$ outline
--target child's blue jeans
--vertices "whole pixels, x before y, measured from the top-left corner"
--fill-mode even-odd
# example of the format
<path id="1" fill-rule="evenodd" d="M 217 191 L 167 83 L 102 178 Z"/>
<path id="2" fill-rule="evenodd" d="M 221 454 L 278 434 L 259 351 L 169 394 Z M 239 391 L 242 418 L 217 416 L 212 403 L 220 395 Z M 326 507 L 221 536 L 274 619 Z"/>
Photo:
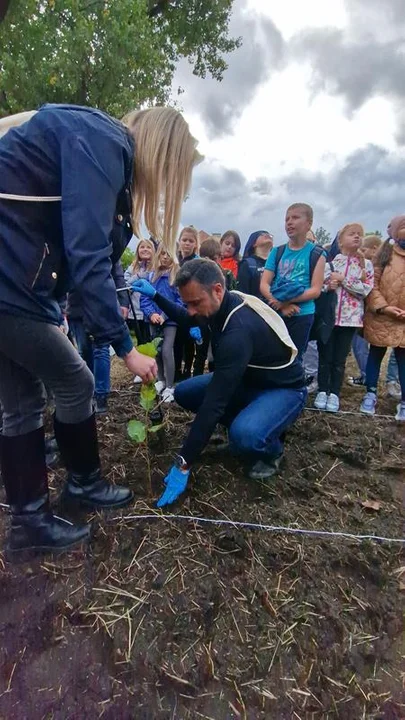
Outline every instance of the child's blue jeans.
<path id="1" fill-rule="evenodd" d="M 381 364 L 387 349 L 386 347 L 381 347 L 370 345 L 370 350 L 368 358 L 366 373 L 366 379 L 367 391 L 377 392 L 377 388 Z M 393 349 L 398 368 L 399 384 L 400 382 L 402 397 L 402 401 L 405 401 L 405 347 L 398 347 Z"/>
<path id="2" fill-rule="evenodd" d="M 110 369 L 111 363 L 109 345 L 96 346 L 89 335 L 86 331 L 82 320 L 70 320 L 69 323 L 70 332 L 74 338 L 79 353 L 93 374 L 95 383 L 95 394 L 108 394 L 110 391 Z"/>

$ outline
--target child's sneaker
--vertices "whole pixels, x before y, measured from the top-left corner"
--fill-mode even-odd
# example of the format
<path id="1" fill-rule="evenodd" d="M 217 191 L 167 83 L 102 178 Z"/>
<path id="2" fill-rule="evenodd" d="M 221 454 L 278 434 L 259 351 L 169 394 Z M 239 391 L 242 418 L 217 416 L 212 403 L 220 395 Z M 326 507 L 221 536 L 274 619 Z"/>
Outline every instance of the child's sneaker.
<path id="1" fill-rule="evenodd" d="M 339 410 L 340 404 L 339 397 L 335 394 L 331 393 L 327 399 L 326 408 L 325 408 L 327 412 L 338 412 Z"/>
<path id="2" fill-rule="evenodd" d="M 405 422 L 405 401 L 400 402 L 397 407 L 397 412 L 395 416 L 395 420 L 401 422 Z"/>
<path id="3" fill-rule="evenodd" d="M 157 381 L 155 384 L 155 389 L 157 394 L 160 395 L 163 391 L 165 388 L 165 382 L 163 381 Z"/>
<path id="4" fill-rule="evenodd" d="M 313 394 L 318 392 L 318 381 L 316 377 L 314 377 L 309 385 L 307 385 L 307 390 L 309 394 Z"/>
<path id="5" fill-rule="evenodd" d="M 401 392 L 401 388 L 399 382 L 398 382 L 394 380 L 392 381 L 388 381 L 386 384 L 386 392 L 388 396 L 393 398 L 396 400 L 401 400 L 402 393 Z"/>
<path id="6" fill-rule="evenodd" d="M 163 391 L 162 396 L 162 400 L 166 403 L 170 403 L 174 401 L 174 388 L 172 387 L 166 387 Z"/>
<path id="7" fill-rule="evenodd" d="M 375 410 L 377 399 L 376 393 L 372 392 L 367 392 L 362 401 L 360 408 L 360 412 L 369 415 L 375 415 Z"/>
<path id="8" fill-rule="evenodd" d="M 326 392 L 318 392 L 314 402 L 314 407 L 320 410 L 325 410 L 327 405 L 328 397 Z"/>
<path id="9" fill-rule="evenodd" d="M 365 379 L 363 376 L 355 377 L 349 376 L 347 379 L 347 383 L 352 386 L 355 387 L 364 387 L 365 385 Z"/>

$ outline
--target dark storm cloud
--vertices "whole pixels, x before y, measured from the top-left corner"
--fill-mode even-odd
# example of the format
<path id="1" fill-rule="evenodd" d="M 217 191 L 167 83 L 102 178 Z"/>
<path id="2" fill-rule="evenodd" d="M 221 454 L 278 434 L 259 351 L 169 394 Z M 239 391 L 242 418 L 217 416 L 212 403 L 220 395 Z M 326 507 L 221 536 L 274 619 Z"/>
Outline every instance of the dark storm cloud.
<path id="1" fill-rule="evenodd" d="M 392 101 L 397 123 L 397 140 L 401 143 L 405 142 L 405 119 L 402 108 L 405 98 L 405 32 L 404 28 L 405 14 L 405 1 L 400 0 L 345 0 L 348 13 L 348 25 L 346 29 L 324 28 L 304 31 L 295 37 L 289 47 L 290 57 L 310 62 L 312 69 L 312 87 L 315 92 L 323 91 L 341 97 L 345 100 L 349 114 L 357 110 L 370 99 L 376 96 L 383 96 Z"/>
<path id="2" fill-rule="evenodd" d="M 253 99 L 258 89 L 269 77 L 273 71 L 282 67 L 284 61 L 285 45 L 281 34 L 270 19 L 246 9 L 245 0 L 236 0 L 230 26 L 230 34 L 235 37 L 242 36 L 242 46 L 228 57 L 229 66 L 221 83 L 208 78 L 203 79 L 193 76 L 187 63 L 180 63 L 174 83 L 186 88 L 186 93 L 179 99 L 185 110 L 193 110 L 197 104 L 199 112 L 206 126 L 208 135 L 211 139 L 229 134 L 247 106 Z"/>
<path id="3" fill-rule="evenodd" d="M 346 160 L 327 172 L 315 172 L 299 171 L 271 181 L 261 177 L 250 183 L 241 172 L 205 162 L 196 172 L 190 198 L 184 206 L 182 223 L 190 223 L 209 232 L 222 232 L 229 228 L 237 229 L 244 243 L 251 231 L 264 227 L 274 233 L 278 243 L 285 241 L 283 225 L 285 210 L 293 202 L 307 202 L 314 207 L 314 227 L 325 226 L 333 236 L 346 222 L 357 221 L 363 223 L 368 232 L 378 229 L 384 232 L 390 218 L 405 211 L 405 158 L 372 144 L 349 155 Z"/>

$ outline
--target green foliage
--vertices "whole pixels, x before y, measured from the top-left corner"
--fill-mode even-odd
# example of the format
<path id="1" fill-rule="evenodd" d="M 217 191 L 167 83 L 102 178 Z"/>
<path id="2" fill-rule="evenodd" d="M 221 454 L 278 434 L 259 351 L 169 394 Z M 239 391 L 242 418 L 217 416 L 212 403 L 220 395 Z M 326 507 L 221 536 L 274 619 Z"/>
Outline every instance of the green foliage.
<path id="1" fill-rule="evenodd" d="M 0 117 L 24 110 L 34 109 L 45 102 L 73 103 L 99 107 L 117 117 L 142 104 L 164 103 L 168 101 L 175 67 L 180 58 L 188 58 L 197 76 L 204 77 L 209 73 L 220 81 L 227 66 L 223 56 L 239 46 L 241 40 L 228 38 L 228 26 L 233 0 L 164 0 L 158 3 L 151 0 L 14 0 L 0 29 Z"/>
<path id="2" fill-rule="evenodd" d="M 133 261 L 135 257 L 135 254 L 128 246 L 124 251 L 120 259 L 123 267 L 124 271 L 130 266 Z"/>
<path id="3" fill-rule="evenodd" d="M 316 229 L 314 233 L 318 244 L 322 246 L 324 246 L 332 243 L 332 239 L 330 234 L 326 229 L 321 226 L 320 227 Z"/>
<path id="4" fill-rule="evenodd" d="M 151 433 L 156 433 L 161 430 L 164 426 L 164 423 L 162 423 L 158 425 L 149 426 L 148 428 L 148 432 Z"/>
<path id="5" fill-rule="evenodd" d="M 381 238 L 382 240 L 382 233 L 378 230 L 374 231 L 368 232 L 365 233 L 365 237 L 372 235 L 375 235 Z"/>
<path id="6" fill-rule="evenodd" d="M 156 358 L 158 351 L 159 344 L 162 342 L 162 338 L 157 337 L 152 340 L 153 341 L 138 346 L 137 349 L 140 353 L 153 358 Z"/>
<path id="7" fill-rule="evenodd" d="M 133 419 L 128 422 L 127 428 L 127 432 L 130 438 L 133 442 L 140 443 L 145 442 L 147 434 L 147 429 L 145 424 L 137 420 Z"/>
<path id="8" fill-rule="evenodd" d="M 141 388 L 140 395 L 140 403 L 143 408 L 148 412 L 152 410 L 157 395 L 154 383 L 148 384 L 143 384 Z"/>

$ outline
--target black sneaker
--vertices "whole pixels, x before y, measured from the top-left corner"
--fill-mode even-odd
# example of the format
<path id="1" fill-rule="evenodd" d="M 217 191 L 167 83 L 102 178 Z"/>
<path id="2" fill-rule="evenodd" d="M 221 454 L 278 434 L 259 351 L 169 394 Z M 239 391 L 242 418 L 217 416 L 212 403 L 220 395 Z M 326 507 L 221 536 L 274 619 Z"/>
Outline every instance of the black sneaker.
<path id="1" fill-rule="evenodd" d="M 357 387 L 365 387 L 366 383 L 365 378 L 361 377 L 363 376 L 355 377 L 349 376 L 347 379 L 347 383 L 352 386 Z"/>
<path id="2" fill-rule="evenodd" d="M 96 393 L 94 397 L 94 409 L 96 414 L 102 414 L 107 413 L 108 409 L 107 405 L 108 395 L 109 394 L 102 394 Z"/>
<path id="3" fill-rule="evenodd" d="M 274 458 L 270 458 L 265 462 L 262 460 L 258 460 L 249 472 L 249 478 L 256 480 L 266 480 L 270 478 L 278 472 L 283 461 L 284 453 L 281 453 L 280 455 Z"/>

